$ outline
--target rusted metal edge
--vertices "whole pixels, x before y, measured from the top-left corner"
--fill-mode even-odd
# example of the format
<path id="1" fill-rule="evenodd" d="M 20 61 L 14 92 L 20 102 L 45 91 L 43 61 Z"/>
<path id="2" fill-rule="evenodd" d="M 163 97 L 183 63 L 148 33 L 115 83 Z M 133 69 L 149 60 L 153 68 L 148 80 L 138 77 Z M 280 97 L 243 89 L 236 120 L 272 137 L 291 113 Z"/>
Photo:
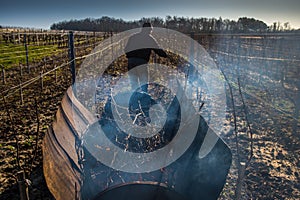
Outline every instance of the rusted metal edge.
<path id="1" fill-rule="evenodd" d="M 99 120 L 89 112 L 75 97 L 70 86 L 67 91 L 56 114 L 56 118 L 51 127 L 49 127 L 43 142 L 43 168 L 46 181 L 48 188 L 56 199 L 75 199 L 75 197 L 80 199 L 80 195 L 82 178 L 82 171 L 79 162 L 78 149 L 78 144 L 80 144 L 80 138 L 92 122 L 93 123 Z"/>
<path id="2" fill-rule="evenodd" d="M 68 154 L 60 145 L 56 139 L 55 134 L 50 126 L 44 139 L 43 144 L 43 170 L 47 185 L 50 191 L 56 199 L 74 199 L 80 189 L 77 188 L 81 186 L 81 179 L 80 172 L 76 165 L 68 155 Z"/>

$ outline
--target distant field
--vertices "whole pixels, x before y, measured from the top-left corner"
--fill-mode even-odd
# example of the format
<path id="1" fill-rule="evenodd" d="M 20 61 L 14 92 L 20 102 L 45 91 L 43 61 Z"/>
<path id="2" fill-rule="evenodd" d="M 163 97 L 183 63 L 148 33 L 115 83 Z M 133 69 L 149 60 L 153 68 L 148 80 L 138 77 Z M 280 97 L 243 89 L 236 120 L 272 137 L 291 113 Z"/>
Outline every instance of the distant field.
<path id="1" fill-rule="evenodd" d="M 19 65 L 20 64 L 26 65 L 26 49 L 27 51 L 28 59 L 28 63 L 38 63 L 42 61 L 46 57 L 56 56 L 61 53 L 68 53 L 68 31 L 45 31 L 41 30 L 19 29 L 0 29 L 0 64 L 4 66 L 5 70 Z M 103 38 L 103 33 L 83 32 L 76 31 L 74 34 L 74 44 L 77 49 L 83 49 L 83 46 L 90 47 L 97 42 L 101 41 Z"/>
<path id="2" fill-rule="evenodd" d="M 0 44 L 0 63 L 7 69 L 11 68 L 19 64 L 20 63 L 25 64 L 26 62 L 26 53 L 24 45 L 6 44 Z M 45 57 L 49 57 L 57 54 L 65 50 L 61 50 L 55 45 L 34 46 L 29 45 L 31 46 L 28 46 L 28 61 L 31 62 L 40 62 Z"/>

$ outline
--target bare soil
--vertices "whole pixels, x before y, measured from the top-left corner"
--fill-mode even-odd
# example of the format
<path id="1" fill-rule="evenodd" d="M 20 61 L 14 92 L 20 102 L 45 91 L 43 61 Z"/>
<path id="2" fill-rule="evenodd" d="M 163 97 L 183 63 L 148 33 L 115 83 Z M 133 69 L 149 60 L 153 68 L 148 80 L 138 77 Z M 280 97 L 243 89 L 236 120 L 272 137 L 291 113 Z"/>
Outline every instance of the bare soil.
<path id="1" fill-rule="evenodd" d="M 20 105 L 20 96 L 18 92 L 6 99 L 6 106 L 1 99 L 0 120 L 0 183 L 0 199 L 19 199 L 19 194 L 16 176 L 16 173 L 21 170 L 26 170 L 27 179 L 31 181 L 29 188 L 30 199 L 54 199 L 48 189 L 43 175 L 42 164 L 42 140 L 47 131 L 47 127 L 51 125 L 54 119 L 56 111 L 65 92 L 71 83 L 68 66 L 60 71 L 57 83 L 55 83 L 54 74 L 45 77 L 43 91 L 38 81 L 24 90 L 24 104 Z M 292 120 L 289 116 L 285 116 L 270 108 L 250 96 L 246 96 L 246 102 L 251 110 L 250 115 L 250 120 L 254 135 L 253 157 L 247 169 L 242 192 L 242 199 L 300 199 L 300 142 L 299 123 L 295 133 L 292 124 Z M 238 161 L 236 142 L 236 136 L 233 130 L 234 124 L 232 114 L 232 109 L 229 105 L 227 119 L 222 137 L 226 140 L 233 153 L 233 163 L 222 193 L 219 199 L 233 199 L 237 176 L 237 159 Z M 241 104 L 237 101 L 239 139 L 238 143 L 241 148 L 241 157 L 245 160 L 249 154 L 250 149 L 249 144 L 249 137 L 245 122 Z M 16 80 L 20 79 L 18 69 L 13 69 L 7 72 L 7 85 L 0 85 L 1 92 L 12 85 L 16 85 Z M 23 81 L 39 75 L 40 71 L 40 67 L 34 67 L 29 75 L 24 72 Z M 53 62 L 44 66 L 44 71 L 48 70 L 53 68 Z M 36 111 L 36 105 L 38 110 L 39 122 L 39 131 L 37 131 L 38 125 Z M 10 114 L 13 121 L 8 118 Z M 238 95 L 236 90 L 234 95 Z M 35 142 L 38 141 L 37 148 Z M 230 97 L 228 103 L 230 106 Z M 17 151 L 19 154 L 17 159 Z"/>

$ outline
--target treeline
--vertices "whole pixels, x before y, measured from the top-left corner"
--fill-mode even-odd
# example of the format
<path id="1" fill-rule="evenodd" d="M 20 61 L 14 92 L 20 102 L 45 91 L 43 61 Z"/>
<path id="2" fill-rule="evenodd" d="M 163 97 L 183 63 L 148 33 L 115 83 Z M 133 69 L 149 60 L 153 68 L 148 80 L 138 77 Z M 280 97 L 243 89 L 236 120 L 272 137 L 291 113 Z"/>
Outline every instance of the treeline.
<path id="1" fill-rule="evenodd" d="M 118 19 L 106 16 L 100 17 L 102 18 L 96 19 L 88 18 L 80 20 L 74 20 L 58 22 L 51 25 L 50 29 L 55 30 L 70 30 L 89 31 L 93 31 L 110 32 L 108 31 L 118 32 L 140 27 L 145 21 L 150 22 L 156 27 L 161 27 L 168 28 L 179 31 L 184 32 L 194 32 L 199 33 L 203 32 L 208 33 L 217 33 L 219 32 L 224 33 L 228 32 L 233 33 L 250 33 L 269 32 L 292 31 L 288 22 L 283 24 L 276 22 L 269 26 L 262 21 L 252 18 L 243 17 L 238 19 L 237 21 L 233 20 L 218 18 L 193 18 L 172 16 L 168 16 L 164 19 L 158 17 L 146 18 L 142 18 L 139 20 L 129 21 L 125 21 L 122 19 Z"/>

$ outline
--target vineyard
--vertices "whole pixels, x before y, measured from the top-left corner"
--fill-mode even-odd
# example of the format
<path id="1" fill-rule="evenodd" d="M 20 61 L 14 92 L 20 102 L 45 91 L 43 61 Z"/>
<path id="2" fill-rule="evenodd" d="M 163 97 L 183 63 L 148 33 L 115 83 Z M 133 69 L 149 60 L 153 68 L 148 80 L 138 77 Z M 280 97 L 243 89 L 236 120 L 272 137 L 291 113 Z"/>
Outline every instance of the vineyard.
<path id="1" fill-rule="evenodd" d="M 83 56 L 89 54 L 91 50 L 109 34 L 101 33 L 97 33 L 75 32 L 73 36 L 74 42 L 74 52 L 76 58 L 71 59 L 69 52 L 69 42 L 70 34 L 67 32 L 33 32 L 1 33 L 1 56 L 0 60 L 2 68 L 1 79 L 1 146 L 1 182 L 1 199 L 19 199 L 18 194 L 18 188 L 14 185 L 17 181 L 17 172 L 21 170 L 25 171 L 27 176 L 37 176 L 37 181 L 32 182 L 32 194 L 37 199 L 52 197 L 47 191 L 46 186 L 42 176 L 42 155 L 41 153 L 42 139 L 48 127 L 52 122 L 63 95 L 68 87 L 72 84 L 72 79 L 70 65 L 79 66 Z"/>
<path id="2" fill-rule="evenodd" d="M 246 34 L 197 34 L 191 33 L 190 36 L 201 44 L 215 61 L 226 80 L 227 104 L 227 117 L 221 136 L 231 148 L 233 155 L 233 163 L 220 199 L 233 199 L 236 185 L 241 185 L 241 199 L 300 199 L 300 129 L 300 35 L 279 33 L 250 35 Z M 0 199 L 19 199 L 18 176 L 20 171 L 24 171 L 26 179 L 30 181 L 29 192 L 30 199 L 54 199 L 47 188 L 43 175 L 42 166 L 42 140 L 49 127 L 55 119 L 55 114 L 66 91 L 70 85 L 84 58 L 105 39 L 111 37 L 113 33 L 91 32 L 83 32 L 7 30 L 3 29 L 0 33 L 0 63 L 1 67 L 0 80 L 1 101 L 0 106 L 0 154 L 1 158 L 0 169 Z M 123 64 L 113 63 L 119 67 Z M 125 62 L 123 58 L 118 62 Z"/>

